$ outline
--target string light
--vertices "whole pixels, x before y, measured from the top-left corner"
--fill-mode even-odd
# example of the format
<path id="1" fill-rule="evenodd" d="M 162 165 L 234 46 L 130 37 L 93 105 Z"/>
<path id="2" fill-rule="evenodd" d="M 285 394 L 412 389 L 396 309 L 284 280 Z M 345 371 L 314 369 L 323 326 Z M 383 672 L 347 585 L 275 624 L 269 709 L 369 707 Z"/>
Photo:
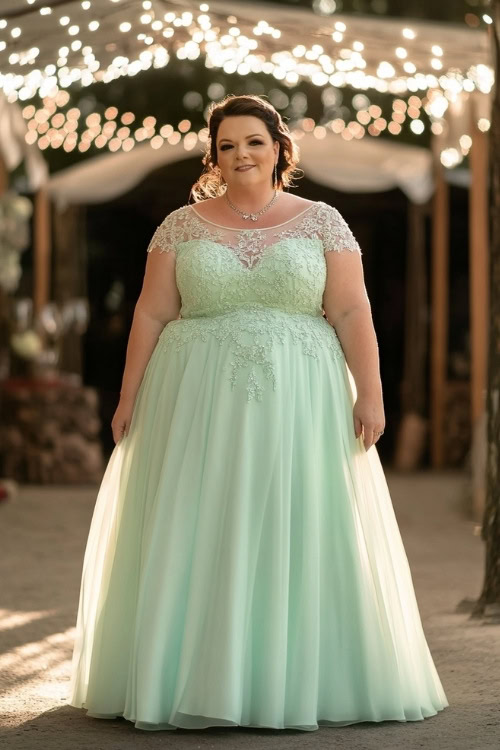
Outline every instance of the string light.
<path id="1" fill-rule="evenodd" d="M 314 44 L 309 48 L 300 42 L 289 50 L 276 48 L 276 43 L 261 45 L 259 38 L 266 37 L 270 40 L 279 40 L 283 32 L 262 19 L 252 28 L 243 29 L 235 16 L 218 17 L 214 27 L 208 4 L 200 4 L 200 13 L 168 11 L 161 20 L 150 0 L 143 0 L 140 12 L 127 19 L 120 18 L 117 24 L 111 12 L 99 20 L 88 15 L 93 6 L 89 1 L 80 3 L 84 15 L 74 8 L 74 24 L 67 14 L 53 20 L 65 28 L 70 36 L 83 35 L 100 31 L 102 51 L 97 56 L 78 58 L 61 53 L 55 60 L 59 87 L 65 88 L 78 81 L 87 86 L 96 81 L 109 82 L 121 76 L 132 76 L 149 67 L 161 68 L 168 64 L 173 50 L 178 59 L 195 59 L 205 54 L 207 67 L 244 75 L 264 72 L 292 87 L 300 80 L 309 80 L 318 86 L 332 84 L 338 87 L 353 86 L 358 89 L 397 93 L 429 88 L 426 77 L 434 71 L 446 71 L 445 55 L 442 46 L 431 45 L 433 57 L 428 58 L 428 71 L 417 72 L 417 67 L 411 59 L 412 51 L 403 46 L 395 48 L 392 58 L 369 64 L 363 55 L 366 46 L 358 39 L 352 38 L 349 45 L 343 38 L 350 33 L 345 21 L 336 20 L 332 25 L 332 40 L 340 45 L 326 52 L 322 45 Z M 24 99 L 31 98 L 44 88 L 46 73 L 41 69 L 26 75 L 12 72 L 0 76 L 0 85 L 10 101 L 16 101 L 22 89 Z M 134 44 L 127 53 L 126 62 L 105 62 L 110 45 L 117 45 L 119 37 L 109 43 L 109 34 L 118 31 L 125 34 L 141 27 L 151 29 L 150 33 L 134 35 Z M 6 52 L 11 68 L 33 62 L 33 54 L 27 58 L 27 51 L 10 50 L 7 40 L 0 40 L 0 52 Z M 474 71 L 460 71 L 462 90 L 470 91 L 479 86 Z M 400 32 L 405 39 L 414 40 L 418 33 L 410 27 L 403 27 Z M 85 46 L 85 39 L 78 39 L 70 45 L 73 54 Z M 151 51 L 152 57 L 148 64 L 140 57 L 148 47 Z M 23 31 L 18 25 L 9 32 L 13 39 Z M 482 75 L 482 85 L 491 88 L 494 81 L 485 82 L 489 76 Z M 43 47 L 37 56 L 45 58 L 51 51 Z M 177 30 L 182 28 L 188 38 L 177 39 Z M 492 80 L 494 71 L 483 64 Z M 164 47 L 167 39 L 172 48 Z M 0 28 L 7 26 L 4 19 Z"/>
<path id="2" fill-rule="evenodd" d="M 135 114 L 129 111 L 120 115 L 116 106 L 107 107 L 103 114 L 95 112 L 88 114 L 85 118 L 86 129 L 78 136 L 77 129 L 81 113 L 78 107 L 72 107 L 65 113 L 57 110 L 59 106 L 65 106 L 69 100 L 68 93 L 60 91 L 55 99 L 46 98 L 43 107 L 37 109 L 32 105 L 24 106 L 22 113 L 27 122 L 26 142 L 32 144 L 37 142 L 42 149 L 49 147 L 56 149 L 62 147 L 67 153 L 77 148 L 82 153 L 88 150 L 93 142 L 97 149 L 108 148 L 112 153 L 120 150 L 129 151 L 138 143 L 149 140 L 151 147 L 157 149 L 167 144 L 176 146 L 181 140 L 186 151 L 192 151 L 198 143 L 205 143 L 208 139 L 208 130 L 205 126 L 197 132 L 193 130 L 190 119 L 184 119 L 179 122 L 176 129 L 169 123 L 158 128 L 156 117 L 151 116 L 145 117 L 141 125 L 132 133 L 130 127 L 136 120 Z M 298 139 L 306 133 L 312 133 L 316 139 L 324 139 L 329 129 L 349 140 L 362 138 L 367 134 L 378 136 L 387 126 L 387 121 L 381 117 L 381 108 L 377 105 L 372 105 L 364 94 L 357 94 L 353 101 L 358 107 L 356 119 L 347 123 L 339 117 L 325 124 L 317 124 L 313 118 L 307 117 L 300 121 L 294 131 Z M 397 100 L 392 104 L 395 111 L 407 107 L 403 100 Z"/>
<path id="3" fill-rule="evenodd" d="M 440 160 L 444 167 L 451 168 L 456 166 L 462 161 L 462 157 L 456 148 L 451 147 L 443 150 L 440 155 Z"/>
<path id="4" fill-rule="evenodd" d="M 377 137 L 385 130 L 397 136 L 403 128 L 417 136 L 429 129 L 435 136 L 443 133 L 443 120 L 449 105 L 463 92 L 490 93 L 494 84 L 494 70 L 485 62 L 461 68 L 450 62 L 450 57 L 439 44 L 410 45 L 418 36 L 416 29 L 402 26 L 400 33 L 406 45 L 386 49 L 382 60 L 350 31 L 349 24 L 336 19 L 322 43 L 305 44 L 303 30 L 286 34 L 294 40 L 289 49 L 283 48 L 280 29 L 261 19 L 254 25 L 230 15 L 212 14 L 207 3 L 199 4 L 199 13 L 168 11 L 161 16 L 150 0 L 143 0 L 137 13 L 120 7 L 120 16 L 113 10 L 97 19 L 92 12 L 99 4 L 85 0 L 68 15 L 50 14 L 51 8 L 40 7 L 40 16 L 53 16 L 43 22 L 55 24 L 61 34 L 77 37 L 52 52 L 40 41 L 37 47 L 22 49 L 23 30 L 20 25 L 6 31 L 0 43 L 0 70 L 3 53 L 11 66 L 10 72 L 0 75 L 0 86 L 9 101 L 26 101 L 38 94 L 44 102 L 44 107 L 22 110 L 29 126 L 25 138 L 43 148 L 62 148 L 68 152 L 77 148 L 84 154 L 94 143 L 96 148 L 129 151 L 142 141 L 149 141 L 153 149 L 182 142 L 188 152 L 208 138 L 205 128 L 195 133 L 189 120 L 184 120 L 176 126 L 158 123 L 151 117 L 134 126 L 135 116 L 129 112 L 120 117 L 117 108 L 108 107 L 103 116 L 97 113 L 88 114 L 82 134 L 78 134 L 81 111 L 73 107 L 65 113 L 55 111 L 68 105 L 72 85 L 87 86 L 95 82 L 110 82 L 122 76 L 133 77 L 143 70 L 166 67 L 174 54 L 178 59 L 194 60 L 204 55 L 206 67 L 244 76 L 253 73 L 269 75 L 289 89 L 304 79 L 319 87 L 353 88 L 358 92 L 376 91 L 393 95 L 393 111 L 387 121 L 382 115 L 382 110 L 363 93 L 352 122 L 337 117 L 327 123 L 304 118 L 296 128 L 298 139 L 308 132 L 321 140 L 329 130 L 348 140 L 368 136 Z M 460 160 L 468 147 L 465 133 L 455 150 Z M 476 126 L 485 133 L 490 128 L 490 121 L 482 116 Z M 453 164 L 456 157 L 448 152 L 442 164 Z M 2 18 L 0 29 L 7 29 L 7 22 Z M 429 120 L 422 120 L 422 108 Z M 113 0 L 118 10 L 120 0 Z"/>
<path id="5" fill-rule="evenodd" d="M 95 112 L 88 114 L 85 119 L 86 128 L 79 137 L 77 130 L 81 112 L 77 107 L 72 107 L 65 113 L 58 111 L 58 107 L 65 107 L 69 101 L 68 92 L 60 90 L 54 98 L 46 97 L 42 106 L 37 109 L 32 105 L 26 105 L 21 112 L 27 121 L 26 143 L 37 143 L 41 150 L 62 148 L 68 153 L 77 148 L 83 154 L 93 145 L 99 150 L 106 148 L 111 152 L 132 150 L 138 143 L 147 142 L 155 149 L 182 144 L 186 151 L 191 151 L 208 140 L 208 130 L 205 126 L 197 132 L 193 130 L 190 119 L 182 119 L 175 128 L 170 124 L 158 125 L 156 118 L 152 116 L 145 117 L 141 125 L 132 131 L 130 127 L 136 120 L 135 113 L 128 111 L 120 115 L 116 106 L 107 107 L 103 114 Z M 415 94 L 410 96 L 407 101 L 396 96 L 392 103 L 392 114 L 389 123 L 383 116 L 379 105 L 371 104 L 367 95 L 358 93 L 353 96 L 352 105 L 357 111 L 355 120 L 347 122 L 338 117 L 328 122 L 318 123 L 311 117 L 305 117 L 297 121 L 291 130 L 297 142 L 308 133 L 317 139 L 325 139 L 328 130 L 346 140 L 361 139 L 366 136 L 377 137 L 385 130 L 392 136 L 398 136 L 407 118 L 409 130 L 418 136 L 425 132 L 426 126 L 420 115 L 423 108 L 430 120 L 430 131 L 438 136 L 443 134 L 443 117 L 451 100 L 438 89 L 429 90 L 423 98 Z M 456 147 L 443 149 L 440 158 L 444 168 L 453 168 L 467 155 L 472 144 L 471 137 L 463 133 Z M 490 121 L 484 117 L 478 120 L 477 127 L 485 133 L 490 127 Z M 326 96 L 323 103 L 327 104 L 332 97 Z M 222 91 L 215 96 L 223 95 Z"/>

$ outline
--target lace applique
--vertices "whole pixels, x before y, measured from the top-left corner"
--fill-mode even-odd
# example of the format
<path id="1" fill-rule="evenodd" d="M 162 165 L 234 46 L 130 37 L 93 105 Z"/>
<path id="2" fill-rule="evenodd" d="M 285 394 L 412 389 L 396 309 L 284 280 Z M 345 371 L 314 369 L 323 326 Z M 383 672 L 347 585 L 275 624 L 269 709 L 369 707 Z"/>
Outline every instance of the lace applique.
<path id="1" fill-rule="evenodd" d="M 262 255 L 265 246 L 263 245 L 261 237 L 250 229 L 246 230 L 241 230 L 238 234 L 238 244 L 233 248 L 238 258 L 243 265 L 248 268 L 252 268 Z"/>
<path id="2" fill-rule="evenodd" d="M 273 360 L 273 351 L 277 345 L 283 345 L 290 334 L 293 344 L 302 344 L 302 354 L 318 359 L 321 352 L 329 351 L 334 358 L 343 358 L 343 351 L 335 330 L 322 316 L 314 317 L 308 314 L 290 313 L 255 306 L 236 310 L 211 318 L 195 318 L 172 321 L 165 327 L 160 336 L 162 350 L 167 354 L 173 346 L 177 352 L 189 342 L 200 339 L 205 342 L 213 337 L 221 345 L 227 341 L 231 347 L 231 358 L 224 368 L 224 372 L 228 377 L 232 390 L 236 387 L 240 371 L 247 369 L 246 384 L 247 400 L 261 401 L 265 391 L 264 378 L 270 382 L 274 391 L 277 387 L 278 379 L 275 364 Z M 260 368 L 265 378 L 259 377 Z"/>
<path id="3" fill-rule="evenodd" d="M 317 203 L 317 208 L 315 214 L 310 216 L 306 215 L 300 228 L 301 234 L 319 237 L 322 241 L 324 252 L 334 251 L 339 252 L 347 250 L 361 254 L 361 249 L 349 226 L 338 210 L 321 201 Z"/>
<path id="4" fill-rule="evenodd" d="M 171 212 L 156 229 L 147 249 L 149 253 L 156 247 L 162 252 L 175 251 L 180 243 L 195 239 L 205 239 L 230 247 L 234 252 L 245 268 L 253 268 L 262 256 L 266 247 L 287 238 L 294 239 L 301 238 L 318 239 L 322 242 L 324 251 L 335 251 L 340 252 L 347 250 L 361 252 L 359 245 L 346 221 L 337 209 L 321 201 L 317 202 L 293 219 L 285 223 L 287 228 L 281 230 L 277 227 L 244 229 L 230 229 L 205 222 L 188 204 Z"/>
<path id="5" fill-rule="evenodd" d="M 147 248 L 147 253 L 152 252 L 154 248 L 158 248 L 160 252 L 177 251 L 177 247 L 181 242 L 185 242 L 193 239 L 203 239 L 222 243 L 223 237 L 223 233 L 215 227 L 210 227 L 201 221 L 196 221 L 196 217 L 189 216 L 192 212 L 189 206 L 183 206 L 167 215 L 163 221 L 156 229 Z"/>

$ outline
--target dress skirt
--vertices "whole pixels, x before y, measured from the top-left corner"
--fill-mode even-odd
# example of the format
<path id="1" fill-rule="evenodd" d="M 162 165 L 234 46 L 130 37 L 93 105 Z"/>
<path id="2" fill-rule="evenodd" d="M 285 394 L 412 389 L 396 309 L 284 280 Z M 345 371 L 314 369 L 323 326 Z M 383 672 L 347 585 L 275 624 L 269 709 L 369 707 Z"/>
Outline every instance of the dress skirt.
<path id="1" fill-rule="evenodd" d="M 180 319 L 166 326 L 150 359 L 137 396 L 130 431 L 114 448 L 98 492 L 84 558 L 72 667 L 70 705 L 85 708 L 89 717 L 106 718 L 125 717 L 139 729 L 152 730 L 222 726 L 316 729 L 321 725 L 339 726 L 368 721 L 414 721 L 433 716 L 448 705 L 423 632 L 409 567 L 376 447 L 366 451 L 361 438 L 355 439 L 352 412 L 356 388 L 340 348 L 323 347 L 318 356 L 305 356 L 300 342 L 286 332 L 270 355 L 278 389 L 269 380 L 254 399 L 248 386 L 258 381 L 250 362 L 230 383 L 226 375 L 234 366 L 234 346 L 213 336 L 186 336 L 181 347 L 176 334 L 193 323 Z M 331 345 L 334 331 L 323 317 L 316 322 L 318 335 Z"/>

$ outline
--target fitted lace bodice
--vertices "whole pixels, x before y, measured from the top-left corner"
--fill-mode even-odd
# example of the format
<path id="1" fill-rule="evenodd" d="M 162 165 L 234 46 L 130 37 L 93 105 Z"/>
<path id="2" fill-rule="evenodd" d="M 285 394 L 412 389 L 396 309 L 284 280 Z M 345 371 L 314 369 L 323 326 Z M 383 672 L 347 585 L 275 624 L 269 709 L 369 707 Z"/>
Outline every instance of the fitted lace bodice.
<path id="1" fill-rule="evenodd" d="M 311 204 L 294 218 L 279 225 L 266 228 L 237 229 L 221 226 L 202 217 L 193 205 L 186 205 L 170 213 L 156 230 L 148 247 L 148 252 L 176 252 L 176 282 L 181 298 L 180 320 L 168 323 L 162 335 L 165 343 L 175 341 L 179 347 L 191 340 L 215 336 L 219 342 L 230 340 L 234 345 L 231 379 L 234 387 L 238 370 L 252 363 L 261 365 L 266 376 L 277 386 L 272 364 L 272 347 L 290 333 L 294 342 L 302 342 L 304 353 L 315 356 L 318 347 L 328 347 L 338 357 L 342 352 L 334 330 L 323 317 L 322 301 L 327 273 L 324 252 L 345 250 L 361 253 L 358 243 L 339 211 L 320 200 Z M 262 392 L 256 373 L 251 369 L 247 383 L 249 398 L 259 398 Z"/>
<path id="2" fill-rule="evenodd" d="M 321 303 L 326 280 L 326 267 L 323 252 L 348 250 L 360 252 L 359 246 L 346 222 L 337 210 L 322 202 L 315 202 L 291 220 L 269 228 L 232 229 L 215 224 L 202 217 L 191 204 L 172 211 L 156 229 L 147 251 L 176 252 L 176 278 L 182 302 L 181 318 L 201 317 L 219 314 L 235 307 L 256 303 L 290 312 L 304 312 L 315 315 L 321 314 Z"/>

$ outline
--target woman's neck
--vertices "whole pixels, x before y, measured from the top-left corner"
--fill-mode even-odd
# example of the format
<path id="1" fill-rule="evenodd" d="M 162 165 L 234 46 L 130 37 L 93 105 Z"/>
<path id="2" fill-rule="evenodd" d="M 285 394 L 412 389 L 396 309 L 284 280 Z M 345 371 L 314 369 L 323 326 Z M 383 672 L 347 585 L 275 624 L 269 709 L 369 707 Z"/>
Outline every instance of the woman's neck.
<path id="1" fill-rule="evenodd" d="M 234 205 L 242 211 L 251 212 L 255 212 L 261 209 L 271 201 L 275 194 L 275 189 L 271 187 L 264 191 L 261 186 L 257 186 L 251 189 L 246 188 L 240 189 L 233 187 L 227 189 L 226 195 Z"/>

